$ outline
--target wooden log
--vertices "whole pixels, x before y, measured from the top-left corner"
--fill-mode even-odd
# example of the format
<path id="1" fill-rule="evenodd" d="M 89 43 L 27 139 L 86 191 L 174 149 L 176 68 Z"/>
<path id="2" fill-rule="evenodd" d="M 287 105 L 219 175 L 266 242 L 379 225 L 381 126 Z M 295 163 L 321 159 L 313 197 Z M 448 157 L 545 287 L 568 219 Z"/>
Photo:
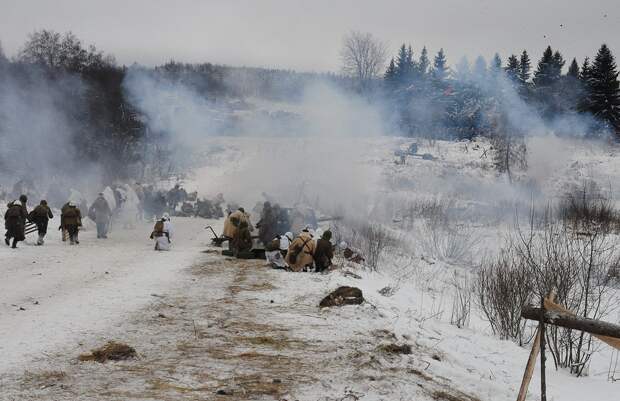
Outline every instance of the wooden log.
<path id="1" fill-rule="evenodd" d="M 545 299 L 545 304 L 544 306 L 546 310 L 551 311 L 555 311 L 562 312 L 568 314 L 572 316 L 577 316 L 573 312 L 556 303 L 549 299 Z M 594 334 L 593 336 L 603 342 L 614 348 L 620 350 L 620 338 L 616 338 Z"/>
<path id="2" fill-rule="evenodd" d="M 545 323 L 567 328 L 584 331 L 591 334 L 605 336 L 615 338 L 620 338 L 620 325 L 610 323 L 602 321 L 577 317 L 568 313 L 557 311 L 550 311 L 546 310 L 543 315 Z M 521 316 L 526 319 L 539 321 L 541 314 L 541 308 L 527 306 L 522 309 Z"/>

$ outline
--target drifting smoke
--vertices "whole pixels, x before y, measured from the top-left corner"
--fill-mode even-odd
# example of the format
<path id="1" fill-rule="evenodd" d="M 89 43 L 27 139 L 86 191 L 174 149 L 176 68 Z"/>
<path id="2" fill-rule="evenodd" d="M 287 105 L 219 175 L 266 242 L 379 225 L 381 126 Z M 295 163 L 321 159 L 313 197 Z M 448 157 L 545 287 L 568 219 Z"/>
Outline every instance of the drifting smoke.
<path id="1" fill-rule="evenodd" d="M 535 105 L 523 99 L 516 84 L 500 73 L 488 68 L 480 57 L 472 70 L 464 59 L 451 84 L 458 90 L 470 90 L 480 93 L 477 104 L 467 104 L 471 109 L 481 111 L 478 132 L 491 130 L 504 136 L 521 138 L 527 145 L 527 168 L 513 183 L 500 174 L 496 180 L 460 174 L 458 167 L 452 172 L 432 167 L 418 171 L 403 187 L 388 185 L 388 192 L 379 192 L 387 187 L 380 179 L 381 168 L 368 161 L 383 157 L 373 154 L 373 144 L 386 135 L 403 136 L 385 115 L 392 104 L 375 99 L 371 101 L 321 81 L 306 85 L 301 96 L 287 102 L 277 104 L 257 97 L 244 100 L 228 98 L 211 99 L 191 86 L 176 82 L 157 72 L 138 68 L 130 69 L 124 82 L 127 98 L 146 116 L 153 140 L 169 146 L 178 171 L 194 170 L 199 193 L 212 195 L 222 191 L 228 200 L 248 206 L 264 199 L 263 193 L 287 206 L 309 203 L 329 211 L 342 207 L 358 210 L 361 215 L 369 215 L 374 203 L 382 198 L 394 198 L 399 190 L 414 191 L 418 194 L 447 194 L 475 205 L 501 206 L 504 214 L 513 215 L 515 204 L 530 205 L 533 198 L 543 203 L 556 194 L 547 194 L 546 187 L 573 156 L 569 142 L 584 137 L 594 124 L 591 116 L 574 113 L 543 117 Z M 446 105 L 455 94 L 449 94 L 441 101 L 414 92 L 409 95 L 408 112 L 422 126 L 437 133 L 437 121 L 449 112 Z M 207 168 L 197 169 L 201 156 L 208 155 Z M 246 75 L 243 86 L 251 85 Z M 493 150 L 489 149 L 488 157 L 492 158 Z"/>
<path id="2" fill-rule="evenodd" d="M 199 192 L 210 194 L 223 192 L 229 201 L 247 205 L 263 200 L 263 192 L 286 206 L 302 203 L 319 203 L 322 208 L 329 209 L 361 202 L 370 194 L 378 175 L 377 171 L 363 162 L 368 151 L 368 140 L 387 134 L 379 110 L 361 98 L 353 97 L 329 85 L 320 83 L 308 86 L 300 100 L 288 106 L 294 111 L 238 110 L 207 99 L 184 85 L 159 79 L 146 71 L 136 69 L 129 73 L 124 85 L 130 99 L 147 116 L 150 128 L 172 145 L 174 159 L 180 161 L 192 159 L 199 151 L 204 151 L 216 158 L 218 149 L 238 148 L 244 154 L 239 159 L 222 161 L 227 171 L 214 180 L 213 167 L 207 167 L 209 179 L 202 179 L 199 171 L 196 179 Z M 288 118 L 284 126 L 280 117 L 284 115 Z"/>
<path id="3" fill-rule="evenodd" d="M 49 188 L 61 186 L 66 189 L 64 196 L 69 196 L 69 188 L 82 188 L 100 182 L 100 175 L 96 166 L 84 162 L 81 157 L 83 151 L 76 142 L 80 132 L 78 121 L 80 115 L 88 113 L 78 99 L 84 98 L 85 87 L 78 77 L 60 73 L 52 79 L 47 73 L 34 66 L 28 66 L 19 70 L 6 67 L 0 74 L 0 187 L 10 190 L 12 185 L 19 180 L 31 182 L 37 189 L 37 195 L 45 196 Z"/>

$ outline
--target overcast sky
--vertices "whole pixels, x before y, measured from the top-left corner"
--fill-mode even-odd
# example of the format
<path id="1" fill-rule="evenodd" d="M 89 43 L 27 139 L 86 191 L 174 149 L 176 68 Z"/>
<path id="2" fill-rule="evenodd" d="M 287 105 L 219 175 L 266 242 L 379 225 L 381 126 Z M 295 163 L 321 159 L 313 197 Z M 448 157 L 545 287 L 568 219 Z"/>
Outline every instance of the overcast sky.
<path id="1" fill-rule="evenodd" d="M 82 40 L 116 56 L 118 62 L 124 64 L 139 63 L 149 65 L 161 64 L 169 60 L 275 67 L 319 71 L 337 71 L 339 67 L 339 49 L 344 35 L 351 30 L 368 31 L 388 43 L 391 53 L 403 42 L 411 43 L 418 54 L 421 47 L 425 44 L 433 54 L 441 47 L 445 48 L 450 63 L 454 64 L 465 54 L 472 61 L 478 54 L 490 58 L 496 50 L 506 59 L 507 55 L 526 48 L 536 61 L 547 45 L 560 50 L 566 58 L 592 56 L 604 41 L 620 57 L 620 0 L 290 0 L 49 0 L 0 0 L 0 40 L 7 54 L 14 55 L 32 31 L 45 28 L 63 32 L 71 30 Z"/>

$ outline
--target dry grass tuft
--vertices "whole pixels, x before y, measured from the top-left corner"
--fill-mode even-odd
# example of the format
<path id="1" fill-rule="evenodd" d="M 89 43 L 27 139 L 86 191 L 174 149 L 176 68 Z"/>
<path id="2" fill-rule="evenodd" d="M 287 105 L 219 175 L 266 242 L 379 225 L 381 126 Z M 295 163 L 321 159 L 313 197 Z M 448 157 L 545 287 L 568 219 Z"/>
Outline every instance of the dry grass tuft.
<path id="1" fill-rule="evenodd" d="M 408 355 L 412 354 L 412 347 L 408 344 L 404 344 L 400 345 L 393 343 L 384 344 L 377 347 L 378 351 L 386 354 L 397 355 Z"/>
<path id="2" fill-rule="evenodd" d="M 114 361 L 132 359 L 137 357 L 137 354 L 134 348 L 125 344 L 111 341 L 104 346 L 94 350 L 89 354 L 81 354 L 78 359 L 81 361 L 94 361 L 104 363 L 110 360 Z"/>

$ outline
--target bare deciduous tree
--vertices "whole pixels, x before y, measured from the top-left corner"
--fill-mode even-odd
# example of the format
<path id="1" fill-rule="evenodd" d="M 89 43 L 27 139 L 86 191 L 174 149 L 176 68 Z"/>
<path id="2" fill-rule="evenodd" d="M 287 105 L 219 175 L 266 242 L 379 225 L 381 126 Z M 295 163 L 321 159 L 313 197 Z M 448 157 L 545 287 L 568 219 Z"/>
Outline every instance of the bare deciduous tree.
<path id="1" fill-rule="evenodd" d="M 345 36 L 341 50 L 342 68 L 344 73 L 358 81 L 361 89 L 366 89 L 373 78 L 377 77 L 382 70 L 387 60 L 387 46 L 383 42 L 376 38 L 370 33 L 364 33 L 354 31 Z"/>

